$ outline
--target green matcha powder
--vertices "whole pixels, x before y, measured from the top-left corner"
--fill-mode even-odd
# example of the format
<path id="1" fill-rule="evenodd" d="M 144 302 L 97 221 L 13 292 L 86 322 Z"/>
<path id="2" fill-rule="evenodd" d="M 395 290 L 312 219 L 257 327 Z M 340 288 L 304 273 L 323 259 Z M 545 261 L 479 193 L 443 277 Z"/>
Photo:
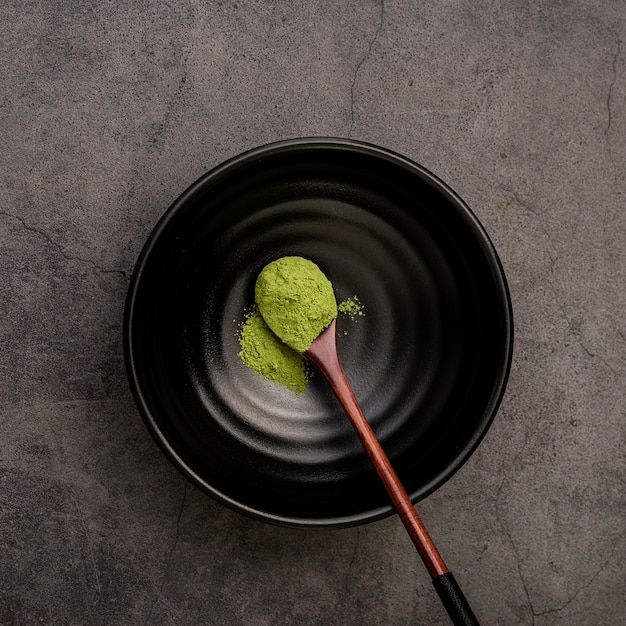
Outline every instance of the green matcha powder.
<path id="1" fill-rule="evenodd" d="M 356 296 L 337 305 L 331 283 L 314 263 L 300 257 L 290 256 L 281 258 L 267 265 L 258 276 L 255 288 L 255 306 L 245 318 L 238 331 L 238 337 L 241 349 L 239 355 L 244 364 L 273 383 L 279 383 L 298 394 L 304 392 L 313 370 L 302 354 L 309 348 L 313 340 L 337 317 L 338 311 L 348 315 L 352 321 L 364 315 L 362 305 Z"/>

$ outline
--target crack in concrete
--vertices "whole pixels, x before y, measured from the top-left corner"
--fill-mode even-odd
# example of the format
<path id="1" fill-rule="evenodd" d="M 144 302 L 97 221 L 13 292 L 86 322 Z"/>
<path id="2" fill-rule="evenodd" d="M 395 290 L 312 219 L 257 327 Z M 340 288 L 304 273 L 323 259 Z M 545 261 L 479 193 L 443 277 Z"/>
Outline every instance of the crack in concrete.
<path id="1" fill-rule="evenodd" d="M 575 600 L 580 593 L 592 585 L 595 580 L 599 576 L 609 563 L 615 554 L 615 550 L 613 550 L 597 570 L 586 583 L 576 590 L 574 594 L 560 606 L 544 610 L 535 614 L 536 618 L 537 617 L 560 612 Z M 623 538 L 624 534 L 621 534 L 615 543 L 618 543 Z"/>
<path id="2" fill-rule="evenodd" d="M 357 538 L 355 541 L 351 557 L 347 566 L 346 573 L 344 580 L 344 590 L 348 596 L 350 592 L 350 582 L 351 576 L 354 571 L 354 566 L 356 562 L 360 541 L 360 533 L 361 532 L 357 531 Z"/>
<path id="3" fill-rule="evenodd" d="M 612 551 L 586 583 L 580 587 L 564 602 L 559 606 L 547 609 L 541 611 L 537 611 L 534 605 L 522 570 L 520 552 L 512 536 L 511 532 L 500 511 L 500 500 L 504 485 L 509 479 L 508 471 L 505 470 L 496 494 L 495 505 L 496 518 L 501 526 L 510 544 L 516 559 L 516 565 L 519 578 L 526 597 L 531 615 L 531 625 L 535 626 L 536 622 L 536 618 L 546 615 L 560 612 L 573 602 L 575 601 L 579 594 L 592 585 L 596 579 L 604 570 L 615 555 L 617 548 Z M 527 432 L 524 441 L 520 447 L 519 451 L 510 464 L 509 469 L 514 467 L 526 446 L 531 434 Z M 616 546 L 620 543 L 626 533 L 621 533 L 613 544 Z"/>
<path id="4" fill-rule="evenodd" d="M 612 365 L 601 355 L 589 349 L 584 342 L 580 332 L 573 329 L 571 320 L 560 300 L 555 284 L 547 275 L 546 280 L 552 294 L 554 301 L 569 329 L 568 334 L 571 335 L 588 357 L 598 359 L 616 378 L 619 374 Z M 513 202 L 527 211 L 537 219 L 539 227 L 547 242 L 545 249 L 547 255 L 550 260 L 550 275 L 554 277 L 556 263 L 558 259 L 558 254 L 553 243 L 548 229 L 544 226 L 538 213 L 514 191 L 503 189 L 508 197 L 512 199 L 511 205 Z"/>
<path id="5" fill-rule="evenodd" d="M 172 94 L 161 121 L 155 124 L 153 133 L 148 142 L 149 146 L 160 146 L 164 135 L 170 124 L 172 118 L 175 105 L 179 103 L 183 98 L 184 89 L 186 85 L 188 74 L 187 68 L 183 66 L 183 70 L 177 85 Z"/>
<path id="6" fill-rule="evenodd" d="M 510 544 L 515 556 L 516 566 L 519 578 L 531 612 L 532 626 L 535 625 L 536 612 L 532 600 L 522 569 L 521 562 L 521 557 L 517 545 L 513 539 L 511 532 L 500 511 L 500 500 L 504 485 L 508 478 L 508 472 L 504 469 L 503 477 L 496 494 L 495 505 L 495 510 L 496 518 L 500 524 Z M 510 468 L 514 467 L 520 457 L 526 446 L 530 437 L 530 433 L 526 432 L 524 441 L 520 447 L 518 452 L 510 464 Z"/>
<path id="7" fill-rule="evenodd" d="M 578 331 L 573 328 L 572 323 L 563 305 L 560 300 L 553 282 L 549 279 L 547 279 L 555 303 L 560 311 L 562 316 L 568 327 L 568 334 L 572 336 L 588 357 L 597 359 L 616 377 L 618 377 L 618 373 L 608 361 L 601 355 L 589 349 L 583 341 L 579 329 Z"/>
<path id="8" fill-rule="evenodd" d="M 14 220 L 20 223 L 24 230 L 37 234 L 58 251 L 59 254 L 66 260 L 71 261 L 75 261 L 90 265 L 99 272 L 105 274 L 120 274 L 124 279 L 128 280 L 128 276 L 126 270 L 112 269 L 106 268 L 99 265 L 91 259 L 78 256 L 73 256 L 66 253 L 64 249 L 59 243 L 52 239 L 48 233 L 42 229 L 27 223 L 22 217 L 4 211 L 0 211 L 0 215 Z"/>
<path id="9" fill-rule="evenodd" d="M 511 200 L 510 206 L 516 205 L 525 210 L 537 219 L 541 233 L 547 241 L 547 245 L 545 249 L 546 253 L 550 260 L 550 274 L 554 274 L 556 264 L 558 259 L 558 255 L 548 230 L 543 224 L 537 212 L 518 192 L 504 188 L 502 189 Z"/>
<path id="10" fill-rule="evenodd" d="M 345 574 L 343 577 L 341 588 L 338 592 L 332 608 L 329 612 L 330 616 L 336 613 L 337 608 L 345 597 L 349 597 L 351 594 L 351 577 L 353 573 L 360 543 L 360 531 L 356 529 L 357 538 L 354 542 L 351 556 L 347 563 Z"/>
<path id="11" fill-rule="evenodd" d="M 168 579 L 174 554 L 179 542 L 181 534 L 181 520 L 187 496 L 188 484 L 187 480 L 185 479 L 183 487 L 183 493 L 176 521 L 176 525 L 174 541 L 165 561 L 163 574 L 157 595 L 152 603 L 144 624 L 150 624 L 153 611 L 160 601 L 162 596 L 165 585 Z"/>
<path id="12" fill-rule="evenodd" d="M 360 60 L 355 69 L 350 89 L 350 126 L 348 135 L 351 137 L 354 129 L 355 119 L 355 88 L 359 73 L 362 67 L 371 54 L 373 46 L 382 30 L 384 22 L 384 0 L 381 0 L 380 5 L 380 15 L 378 27 L 370 41 L 367 51 Z"/>
<path id="13" fill-rule="evenodd" d="M 102 594 L 102 589 L 99 576 L 99 573 L 90 537 L 85 520 L 84 516 L 80 507 L 78 500 L 74 494 L 72 496 L 78 515 L 79 520 L 86 539 L 88 553 L 94 573 L 95 584 L 98 594 Z"/>
<path id="14" fill-rule="evenodd" d="M 612 103 L 613 91 L 617 78 L 617 64 L 621 51 L 622 40 L 618 38 L 617 41 L 616 50 L 612 58 L 611 69 L 612 67 L 612 77 L 609 86 L 606 100 L 607 116 L 607 122 L 604 131 L 604 136 L 607 144 L 609 159 L 613 167 L 615 180 L 617 181 L 617 168 L 614 159 L 612 142 L 610 135 L 612 124 L 613 115 L 612 114 Z"/>

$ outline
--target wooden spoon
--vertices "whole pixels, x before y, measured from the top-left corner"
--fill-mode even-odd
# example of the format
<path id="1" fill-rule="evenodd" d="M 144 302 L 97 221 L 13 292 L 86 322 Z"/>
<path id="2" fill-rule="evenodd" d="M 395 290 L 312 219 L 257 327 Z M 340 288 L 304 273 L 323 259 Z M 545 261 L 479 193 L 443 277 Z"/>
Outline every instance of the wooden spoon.
<path id="1" fill-rule="evenodd" d="M 428 571 L 439 596 L 455 626 L 478 626 L 478 622 L 454 577 L 449 571 L 414 507 L 407 493 L 364 415 L 348 381 L 340 361 L 337 347 L 336 318 L 324 329 L 303 354 L 320 372 L 328 381 L 351 422 L 364 448 L 390 497 L 392 502 Z"/>
<path id="2" fill-rule="evenodd" d="M 389 496 L 433 580 L 435 587 L 454 624 L 462 626 L 474 626 L 478 623 L 454 578 L 447 568 L 385 453 L 363 414 L 342 368 L 337 349 L 336 325 L 337 307 L 332 284 L 317 265 L 309 260 L 294 255 L 277 259 L 265 266 L 257 278 L 255 286 L 255 300 L 269 328 L 283 341 L 295 350 L 301 352 L 327 379 L 348 416 Z"/>

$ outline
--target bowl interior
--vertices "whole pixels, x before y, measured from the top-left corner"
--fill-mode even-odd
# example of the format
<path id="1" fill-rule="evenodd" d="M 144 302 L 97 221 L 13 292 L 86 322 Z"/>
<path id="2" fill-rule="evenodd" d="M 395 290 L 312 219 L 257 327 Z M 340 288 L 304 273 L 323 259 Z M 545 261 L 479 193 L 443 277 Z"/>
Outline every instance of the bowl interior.
<path id="1" fill-rule="evenodd" d="M 512 321 L 508 290 L 495 250 L 474 215 L 450 189 L 419 165 L 375 146 L 340 140 L 310 140 L 275 143 L 239 156 L 202 177 L 173 204 L 153 231 L 137 263 L 128 295 L 125 326 L 125 348 L 130 384 L 146 424 L 171 461 L 202 489 L 226 505 L 266 521 L 299 526 L 349 525 L 375 519 L 391 513 L 389 502 L 338 402 L 320 375 L 314 375 L 306 392 L 298 395 L 253 373 L 238 358 L 237 328 L 254 302 L 254 280 L 265 264 L 284 255 L 300 255 L 316 262 L 333 283 L 338 301 L 357 296 L 365 309 L 363 318 L 338 317 L 339 348 L 344 368 L 363 410 L 414 502 L 426 496 L 448 479 L 471 454 L 490 425 L 504 391 L 512 349 Z"/>

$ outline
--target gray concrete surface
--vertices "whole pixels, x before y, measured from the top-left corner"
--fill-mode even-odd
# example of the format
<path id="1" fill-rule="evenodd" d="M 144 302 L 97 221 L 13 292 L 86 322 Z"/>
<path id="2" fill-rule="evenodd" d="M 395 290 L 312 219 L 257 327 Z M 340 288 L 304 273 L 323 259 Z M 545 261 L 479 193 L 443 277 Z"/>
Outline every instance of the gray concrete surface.
<path id="1" fill-rule="evenodd" d="M 176 196 L 206 170 L 245 149 L 274 140 L 309 135 L 348 136 L 377 143 L 414 158 L 444 179 L 466 199 L 495 241 L 510 281 L 516 321 L 516 348 L 508 391 L 493 427 L 473 458 L 453 479 L 419 506 L 422 516 L 484 625 L 626 625 L 624 450 L 626 342 L 625 304 L 626 14 L 622 0 L 579 1 L 407 0 L 228 0 L 4 1 L 0 7 L 0 246 L 0 624 L 247 624 L 436 625 L 449 623 L 396 517 L 354 529 L 326 532 L 287 530 L 254 522 L 217 505 L 184 480 L 157 449 L 138 416 L 127 386 L 121 344 L 122 311 L 130 273 L 149 231 Z"/>

